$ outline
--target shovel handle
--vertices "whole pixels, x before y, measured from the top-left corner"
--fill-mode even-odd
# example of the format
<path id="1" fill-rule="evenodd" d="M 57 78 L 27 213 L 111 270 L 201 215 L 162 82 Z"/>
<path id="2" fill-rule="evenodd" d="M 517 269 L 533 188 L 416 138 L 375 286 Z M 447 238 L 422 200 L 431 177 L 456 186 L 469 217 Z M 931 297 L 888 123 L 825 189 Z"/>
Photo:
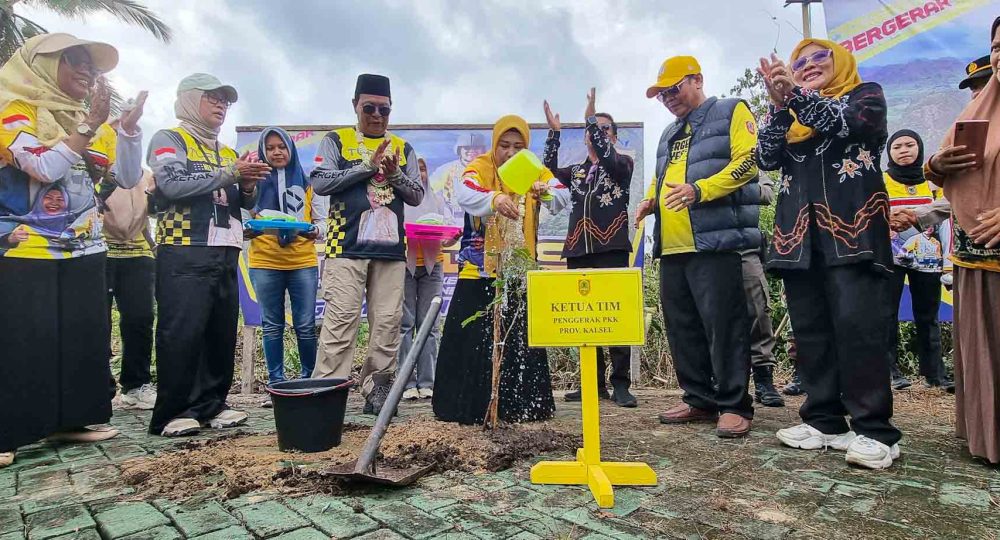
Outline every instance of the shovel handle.
<path id="1" fill-rule="evenodd" d="M 423 319 L 416 336 L 397 374 L 394 382 L 384 403 L 373 427 L 372 431 L 359 455 L 355 472 L 360 473 L 372 474 L 374 461 L 381 441 L 397 407 L 425 342 L 439 316 L 443 299 L 439 296 L 435 296 L 432 300 L 429 308 Z"/>

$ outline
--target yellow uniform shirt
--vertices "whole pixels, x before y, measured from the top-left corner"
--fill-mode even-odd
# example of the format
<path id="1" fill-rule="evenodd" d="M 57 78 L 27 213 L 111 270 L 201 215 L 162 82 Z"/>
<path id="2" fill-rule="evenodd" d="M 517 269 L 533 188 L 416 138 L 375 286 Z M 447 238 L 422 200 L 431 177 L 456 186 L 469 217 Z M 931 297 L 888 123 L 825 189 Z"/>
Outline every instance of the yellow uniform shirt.
<path id="1" fill-rule="evenodd" d="M 753 159 L 752 155 L 757 142 L 754 117 L 745 103 L 739 103 L 734 110 L 730 127 L 731 161 L 727 166 L 713 176 L 695 182 L 701 192 L 701 203 L 721 198 L 738 189 L 757 175 L 757 166 L 745 167 L 745 161 Z M 690 125 L 686 124 L 680 137 L 676 138 L 671 148 L 670 160 L 665 171 L 659 201 L 659 223 L 662 249 L 660 255 L 668 255 L 695 252 L 694 236 L 688 208 L 677 211 L 666 208 L 665 202 L 671 190 L 666 184 L 685 184 L 688 151 L 692 135 Z M 652 199 L 656 197 L 657 178 L 654 178 L 645 198 Z"/>

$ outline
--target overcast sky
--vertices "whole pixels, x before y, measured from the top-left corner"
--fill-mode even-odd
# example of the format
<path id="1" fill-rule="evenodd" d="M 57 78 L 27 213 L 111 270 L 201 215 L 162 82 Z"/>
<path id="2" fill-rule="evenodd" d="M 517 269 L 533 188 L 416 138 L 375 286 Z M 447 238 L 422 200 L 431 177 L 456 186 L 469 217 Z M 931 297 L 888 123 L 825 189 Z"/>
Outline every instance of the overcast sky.
<path id="1" fill-rule="evenodd" d="M 564 121 L 581 121 L 588 87 L 597 86 L 598 109 L 610 112 L 620 121 L 645 122 L 646 174 L 650 175 L 656 139 L 673 116 L 655 100 L 645 99 L 645 89 L 653 82 L 660 63 L 668 56 L 691 53 L 701 62 L 709 95 L 727 92 L 744 69 L 775 48 L 785 58 L 801 36 L 801 7 L 783 8 L 784 0 L 505 0 L 370 0 L 362 1 L 326 0 L 145 0 L 173 28 L 174 40 L 169 46 L 109 16 L 92 17 L 83 23 L 19 4 L 18 11 L 53 32 L 61 31 L 114 44 L 122 59 L 109 77 L 124 96 L 146 88 L 151 92 L 142 124 L 147 140 L 155 130 L 175 125 L 173 107 L 176 85 L 183 76 L 196 71 L 210 72 L 238 89 L 240 96 L 223 129 L 222 141 L 235 144 L 235 126 L 251 124 L 323 124 L 356 122 L 350 102 L 358 73 L 380 73 L 391 77 L 393 98 L 392 123 L 490 123 L 506 113 L 520 114 L 530 122 L 544 122 L 542 100 L 547 98 Z M 813 6 L 813 34 L 826 36 L 821 6 Z"/>

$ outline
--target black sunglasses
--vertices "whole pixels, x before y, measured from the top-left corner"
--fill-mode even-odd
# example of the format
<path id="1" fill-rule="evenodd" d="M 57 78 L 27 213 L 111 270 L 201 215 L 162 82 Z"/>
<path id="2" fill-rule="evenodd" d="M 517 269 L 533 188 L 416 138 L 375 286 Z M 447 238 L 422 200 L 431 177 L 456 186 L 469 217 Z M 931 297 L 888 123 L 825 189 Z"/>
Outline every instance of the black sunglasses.
<path id="1" fill-rule="evenodd" d="M 391 107 L 387 105 L 379 105 L 377 106 L 371 103 L 362 105 L 362 111 L 366 114 L 370 115 L 374 115 L 377 110 L 379 115 L 383 117 L 389 116 L 391 112 Z"/>
<path id="2" fill-rule="evenodd" d="M 603 125 L 599 125 L 599 127 L 603 132 L 607 133 L 611 133 L 613 130 L 613 125 L 611 124 L 605 124 Z"/>
<path id="3" fill-rule="evenodd" d="M 207 92 L 202 95 L 208 102 L 213 105 L 221 105 L 228 109 L 232 104 L 225 95 L 213 92 Z"/>
<path id="4" fill-rule="evenodd" d="M 658 93 L 656 97 L 661 103 L 665 103 L 666 99 L 669 97 L 675 96 L 679 94 L 681 90 L 681 86 L 690 79 L 686 76 L 680 81 L 672 86 L 664 88 Z"/>
<path id="5" fill-rule="evenodd" d="M 63 52 L 62 57 L 67 63 L 74 68 L 84 68 L 92 75 L 97 76 L 101 74 L 94 64 L 89 54 L 85 49 L 78 47 L 72 47 Z"/>

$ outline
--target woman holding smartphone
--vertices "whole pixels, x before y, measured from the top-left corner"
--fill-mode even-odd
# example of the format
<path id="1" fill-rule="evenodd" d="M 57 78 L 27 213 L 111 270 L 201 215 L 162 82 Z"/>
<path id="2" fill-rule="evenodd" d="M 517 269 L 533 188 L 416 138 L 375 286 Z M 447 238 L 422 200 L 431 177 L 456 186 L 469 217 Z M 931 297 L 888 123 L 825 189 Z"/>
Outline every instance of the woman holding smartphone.
<path id="1" fill-rule="evenodd" d="M 956 434 L 966 440 L 971 454 L 994 464 L 1000 463 L 1000 331 L 1000 226 L 1000 137 L 987 138 L 983 153 L 979 155 L 963 145 L 955 144 L 958 124 L 970 121 L 989 121 L 993 130 L 1000 129 L 1000 80 L 994 75 L 979 96 L 967 105 L 958 118 L 958 122 L 946 136 L 941 148 L 928 162 L 925 171 L 927 179 L 943 187 L 945 196 L 952 203 L 954 238 L 951 255 L 955 266 L 955 332 Z M 992 24 L 990 61 L 995 73 L 1000 73 L 999 16 Z"/>

